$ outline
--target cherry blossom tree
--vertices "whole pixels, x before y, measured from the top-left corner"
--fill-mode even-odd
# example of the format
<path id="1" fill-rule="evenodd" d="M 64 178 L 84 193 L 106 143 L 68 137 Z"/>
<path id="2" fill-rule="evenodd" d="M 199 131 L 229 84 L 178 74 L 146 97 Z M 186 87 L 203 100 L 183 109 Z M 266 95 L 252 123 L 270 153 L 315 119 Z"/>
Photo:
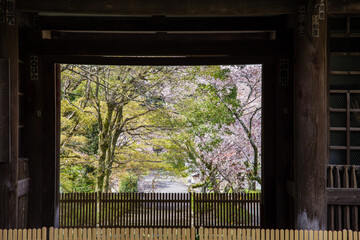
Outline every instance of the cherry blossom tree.
<path id="1" fill-rule="evenodd" d="M 244 187 L 244 181 L 248 181 L 248 189 L 256 190 L 256 183 L 260 184 L 261 131 L 261 65 L 247 65 L 245 66 L 231 66 L 203 67 L 198 70 L 203 73 L 196 79 L 197 87 L 197 94 L 192 96 L 193 100 L 182 114 L 186 116 L 188 136 L 191 140 L 176 143 L 183 149 L 189 152 L 189 161 L 194 168 L 200 170 L 203 182 L 196 186 L 203 187 L 203 191 L 220 191 L 221 187 L 235 191 Z"/>

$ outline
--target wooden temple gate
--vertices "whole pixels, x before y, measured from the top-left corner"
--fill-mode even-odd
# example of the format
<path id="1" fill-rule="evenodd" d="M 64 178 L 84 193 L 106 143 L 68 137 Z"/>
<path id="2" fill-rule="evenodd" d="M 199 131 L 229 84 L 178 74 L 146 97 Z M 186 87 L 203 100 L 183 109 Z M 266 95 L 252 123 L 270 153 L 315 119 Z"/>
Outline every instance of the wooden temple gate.
<path id="1" fill-rule="evenodd" d="M 162 65 L 263 64 L 262 181 L 261 211 L 264 220 L 262 228 L 333 229 L 351 228 L 357 230 L 359 226 L 359 160 L 360 152 L 358 115 L 359 111 L 360 5 L 359 0 L 289 0 L 198 1 L 190 0 L 177 1 L 147 0 L 72 1 L 48 0 L 0 0 L 0 228 L 15 228 L 59 226 L 59 150 L 60 118 L 59 63 L 90 64 Z"/>

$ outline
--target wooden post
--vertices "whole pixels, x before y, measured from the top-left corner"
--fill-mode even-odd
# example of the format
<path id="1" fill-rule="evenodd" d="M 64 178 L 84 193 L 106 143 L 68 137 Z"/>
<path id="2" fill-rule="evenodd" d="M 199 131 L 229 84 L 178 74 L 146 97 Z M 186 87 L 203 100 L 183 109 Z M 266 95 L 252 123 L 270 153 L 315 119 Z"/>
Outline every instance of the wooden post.
<path id="1" fill-rule="evenodd" d="M 311 4 L 307 1 L 299 1 L 298 11 L 298 28 L 295 34 L 294 83 L 294 106 L 295 176 L 295 229 L 326 229 L 325 165 L 328 160 L 328 149 L 327 127 L 328 123 L 327 112 L 326 57 L 326 15 L 324 20 L 319 19 L 319 11 L 318 6 L 315 2 Z"/>
<path id="2" fill-rule="evenodd" d="M 275 148 L 273 143 L 276 142 L 276 128 L 274 128 L 274 124 L 276 121 L 276 116 L 273 110 L 273 104 L 275 97 L 276 69 L 276 64 L 264 63 L 262 69 L 262 82 L 263 86 L 262 99 L 262 161 L 261 165 L 262 177 L 262 182 L 261 219 L 261 228 L 276 228 L 277 224 L 276 219 L 276 195 L 273 190 L 276 189 L 276 169 L 273 168 L 276 166 L 276 157 Z"/>
<path id="3" fill-rule="evenodd" d="M 4 163 L 0 163 L 0 228 L 16 228 L 18 219 L 17 217 L 18 213 L 17 182 L 18 152 L 18 106 L 19 108 L 18 99 L 18 31 L 17 18 L 15 21 L 15 10 L 11 9 L 12 11 L 7 16 L 4 23 L 0 22 L 0 58 L 8 59 L 9 63 L 9 70 L 10 84 L 8 84 L 10 97 L 10 106 L 8 114 L 10 120 L 10 124 L 0 126 L 1 127 L 7 128 L 11 131 L 9 135 L 10 139 L 9 144 L 3 145 L 0 146 L 0 150 L 9 153 L 8 161 Z"/>
<path id="4" fill-rule="evenodd" d="M 4 58 L 0 58 L 0 124 L 1 128 L 0 129 L 0 163 L 6 163 L 10 162 L 10 154 L 9 150 L 10 144 L 10 130 L 9 132 L 10 123 L 9 88 L 10 81 L 9 80 L 9 60 Z"/>
<path id="5" fill-rule="evenodd" d="M 44 190 L 43 185 L 44 182 L 43 177 L 44 172 L 43 170 L 43 154 L 44 150 L 43 145 L 44 137 L 42 133 L 43 117 L 43 106 L 42 102 L 43 96 L 43 83 L 42 85 L 43 77 L 41 73 L 43 68 L 40 56 L 27 54 L 29 53 L 23 51 L 24 67 L 25 68 L 24 75 L 24 92 L 25 98 L 26 116 L 24 124 L 30 127 L 25 128 L 26 132 L 24 135 L 25 149 L 27 157 L 29 157 L 29 163 L 30 165 L 29 172 L 32 183 L 31 193 L 29 197 L 29 205 L 28 220 L 28 228 L 36 228 L 44 225 L 42 221 L 43 209 L 42 210 L 43 200 L 43 194 Z M 38 62 L 37 71 L 38 77 L 32 81 L 30 74 L 31 58 L 38 57 Z"/>
<path id="6" fill-rule="evenodd" d="M 43 184 L 42 197 L 42 224 L 47 227 L 54 226 L 56 216 L 55 212 L 57 204 L 56 200 L 58 195 L 57 180 L 59 170 L 56 163 L 58 163 L 56 146 L 59 146 L 56 137 L 59 136 L 55 133 L 61 129 L 56 129 L 57 125 L 57 111 L 61 109 L 56 109 L 56 88 L 55 83 L 56 79 L 55 72 L 55 66 L 53 62 L 43 57 L 41 60 L 43 65 L 42 74 L 42 83 L 43 99 L 41 100 L 43 104 L 42 115 L 43 120 L 42 129 L 42 150 L 43 148 L 42 159 L 43 173 L 42 180 Z"/>

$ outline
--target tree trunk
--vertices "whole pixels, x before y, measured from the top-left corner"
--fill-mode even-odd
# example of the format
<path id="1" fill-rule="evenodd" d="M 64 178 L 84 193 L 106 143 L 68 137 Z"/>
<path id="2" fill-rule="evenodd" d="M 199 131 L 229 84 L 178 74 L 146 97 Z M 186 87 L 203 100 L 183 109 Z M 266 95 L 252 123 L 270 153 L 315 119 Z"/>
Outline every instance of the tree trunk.
<path id="1" fill-rule="evenodd" d="M 97 187 L 97 191 L 102 192 L 104 191 L 104 182 L 106 174 L 106 164 L 107 166 L 106 160 L 108 157 L 109 145 L 110 125 L 113 113 L 114 108 L 113 106 L 108 104 L 108 109 L 107 114 L 103 122 L 103 125 L 101 129 L 99 129 L 99 156 L 98 161 L 99 165 L 98 168 Z"/>

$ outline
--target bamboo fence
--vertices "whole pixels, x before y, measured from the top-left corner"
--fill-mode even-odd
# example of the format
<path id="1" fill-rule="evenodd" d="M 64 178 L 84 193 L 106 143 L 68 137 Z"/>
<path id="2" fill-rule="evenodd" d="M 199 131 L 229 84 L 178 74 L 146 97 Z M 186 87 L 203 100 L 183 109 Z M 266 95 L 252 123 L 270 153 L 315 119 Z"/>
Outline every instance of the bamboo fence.
<path id="1" fill-rule="evenodd" d="M 212 228 L 182 228 L 69 228 L 52 228 L 32 229 L 0 230 L 0 240 L 360 240 L 360 232 L 348 230 L 338 231 L 324 231 L 302 230 L 288 230 L 268 229 Z"/>

